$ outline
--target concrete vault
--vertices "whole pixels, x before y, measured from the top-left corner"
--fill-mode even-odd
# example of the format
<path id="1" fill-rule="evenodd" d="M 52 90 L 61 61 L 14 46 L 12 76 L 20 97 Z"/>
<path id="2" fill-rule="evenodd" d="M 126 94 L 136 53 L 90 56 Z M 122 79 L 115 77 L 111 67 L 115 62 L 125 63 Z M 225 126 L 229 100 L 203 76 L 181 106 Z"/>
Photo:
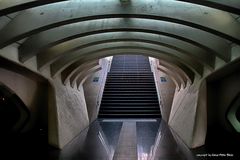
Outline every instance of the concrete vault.
<path id="1" fill-rule="evenodd" d="M 206 78 L 218 70 L 240 59 L 240 0 L 198 0 L 130 0 L 126 1 L 116 0 L 16 0 L 1 0 L 0 5 L 0 54 L 4 68 L 8 68 L 10 62 L 14 63 L 21 68 L 28 70 L 48 81 L 49 85 L 48 115 L 49 143 L 59 148 L 63 147 L 96 118 L 97 108 L 88 108 L 84 99 L 83 82 L 91 75 L 99 71 L 107 72 L 105 68 L 108 64 L 102 58 L 109 56 L 121 54 L 139 54 L 154 57 L 156 69 L 168 75 L 172 80 L 176 88 L 171 106 L 167 109 L 161 108 L 164 119 L 190 149 L 204 145 L 207 128 Z M 16 66 L 15 72 L 19 72 Z"/>

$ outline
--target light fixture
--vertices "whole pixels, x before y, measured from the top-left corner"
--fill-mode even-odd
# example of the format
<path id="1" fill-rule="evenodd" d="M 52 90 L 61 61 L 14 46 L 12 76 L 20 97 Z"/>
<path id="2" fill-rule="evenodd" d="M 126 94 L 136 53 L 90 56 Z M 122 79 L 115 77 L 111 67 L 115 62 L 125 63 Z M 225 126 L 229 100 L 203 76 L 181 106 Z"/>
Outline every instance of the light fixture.
<path id="1" fill-rule="evenodd" d="M 130 0 L 120 0 L 120 2 L 125 4 L 130 2 Z"/>

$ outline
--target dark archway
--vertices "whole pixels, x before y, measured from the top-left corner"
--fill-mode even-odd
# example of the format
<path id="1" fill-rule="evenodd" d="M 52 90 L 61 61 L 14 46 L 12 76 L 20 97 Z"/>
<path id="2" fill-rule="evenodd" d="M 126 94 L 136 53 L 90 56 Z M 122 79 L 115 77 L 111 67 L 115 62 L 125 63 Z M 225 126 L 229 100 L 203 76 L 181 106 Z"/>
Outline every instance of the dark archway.
<path id="1" fill-rule="evenodd" d="M 7 136 L 11 136 L 12 134 L 16 134 L 20 132 L 25 127 L 28 122 L 30 118 L 30 112 L 23 102 L 13 91 L 3 84 L 0 83 L 0 123 L 2 130 L 0 134 L 6 135 Z"/>

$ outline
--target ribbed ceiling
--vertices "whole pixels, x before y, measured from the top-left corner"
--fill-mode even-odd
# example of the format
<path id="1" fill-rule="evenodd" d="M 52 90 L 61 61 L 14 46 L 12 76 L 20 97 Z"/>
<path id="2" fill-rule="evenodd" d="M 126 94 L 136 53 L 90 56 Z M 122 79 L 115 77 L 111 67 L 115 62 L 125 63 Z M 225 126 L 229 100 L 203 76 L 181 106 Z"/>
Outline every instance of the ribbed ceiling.
<path id="1" fill-rule="evenodd" d="M 37 66 L 40 70 L 47 66 L 51 67 L 51 75 L 55 76 L 61 73 L 64 84 L 67 80 L 74 79 L 70 82 L 75 82 L 88 72 L 84 73 L 80 70 L 87 67 L 89 72 L 99 70 L 99 64 L 97 60 L 104 57 L 119 54 L 141 54 L 154 57 L 160 60 L 159 69 L 173 77 L 175 81 L 185 85 L 186 81 L 193 81 L 196 76 L 201 77 L 216 70 L 218 59 L 224 63 L 228 63 L 239 57 L 240 53 L 233 52 L 232 47 L 240 45 L 240 25 L 239 21 L 240 7 L 240 0 L 182 0 L 178 1 L 174 0 L 129 0 L 128 2 L 117 0 L 71 0 L 67 1 L 57 0 L 26 0 L 16 1 L 2 0 L 0 3 L 0 11 L 1 21 L 6 17 L 9 21 L 0 31 L 0 48 L 6 47 L 25 38 L 18 48 L 19 54 L 19 62 L 24 63 L 33 57 L 37 59 Z M 18 11 L 17 16 L 10 16 Z"/>

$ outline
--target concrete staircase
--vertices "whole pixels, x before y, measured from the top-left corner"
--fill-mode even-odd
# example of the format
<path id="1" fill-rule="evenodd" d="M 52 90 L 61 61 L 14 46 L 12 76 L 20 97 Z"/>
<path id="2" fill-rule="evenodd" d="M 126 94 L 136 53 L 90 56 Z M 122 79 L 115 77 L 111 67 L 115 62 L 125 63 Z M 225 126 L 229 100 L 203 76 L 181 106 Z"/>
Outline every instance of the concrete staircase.
<path id="1" fill-rule="evenodd" d="M 155 84 L 153 74 L 151 70 L 149 62 L 148 57 L 143 56 L 139 55 L 121 55 L 113 57 L 111 68 L 108 74 L 102 99 L 99 114 L 99 118 L 161 118 L 157 93 Z"/>

